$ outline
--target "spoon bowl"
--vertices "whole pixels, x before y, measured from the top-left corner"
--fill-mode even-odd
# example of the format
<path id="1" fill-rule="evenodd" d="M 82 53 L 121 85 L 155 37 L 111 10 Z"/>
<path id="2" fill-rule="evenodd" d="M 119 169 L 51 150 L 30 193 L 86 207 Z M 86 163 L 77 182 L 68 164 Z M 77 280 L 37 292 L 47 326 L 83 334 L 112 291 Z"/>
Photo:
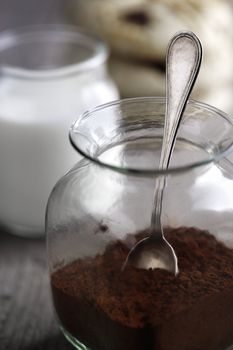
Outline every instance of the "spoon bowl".
<path id="1" fill-rule="evenodd" d="M 178 267 L 177 258 L 175 252 L 173 248 L 165 238 L 161 239 L 157 239 L 154 235 L 145 238 L 139 241 L 130 252 L 124 264 L 123 269 L 129 264 L 142 269 L 147 269 L 147 270 L 156 268 L 163 269 L 167 270 L 176 275 L 178 272 Z M 159 233 L 158 237 L 160 235 L 160 231 Z"/>
<path id="2" fill-rule="evenodd" d="M 166 61 L 166 107 L 164 131 L 162 147 L 159 166 L 159 170 L 166 170 L 169 166 L 170 160 L 173 152 L 178 130 L 184 110 L 200 69 L 202 54 L 202 47 L 200 41 L 194 33 L 190 32 L 179 32 L 173 37 L 168 46 Z M 176 254 L 173 248 L 164 236 L 161 219 L 164 190 L 166 186 L 166 176 L 158 177 L 155 186 L 154 205 L 151 219 L 150 236 L 139 241 L 130 251 L 123 265 L 123 270 L 127 265 L 131 265 L 137 268 L 148 269 L 153 269 L 157 268 L 164 269 L 176 275 L 178 274 L 178 263 Z"/>

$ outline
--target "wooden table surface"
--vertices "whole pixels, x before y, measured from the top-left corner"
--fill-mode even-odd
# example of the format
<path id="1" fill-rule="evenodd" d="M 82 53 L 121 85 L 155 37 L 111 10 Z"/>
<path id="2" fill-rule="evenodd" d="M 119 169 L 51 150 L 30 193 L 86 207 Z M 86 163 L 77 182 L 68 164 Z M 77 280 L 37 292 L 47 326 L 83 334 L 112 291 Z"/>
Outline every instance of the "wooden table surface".
<path id="1" fill-rule="evenodd" d="M 9 234 L 4 233 L 3 228 L 0 232 L 0 350 L 71 350 L 73 348 L 65 339 L 61 333 L 54 315 L 51 299 L 46 261 L 45 239 L 34 240 L 15 237 Z"/>

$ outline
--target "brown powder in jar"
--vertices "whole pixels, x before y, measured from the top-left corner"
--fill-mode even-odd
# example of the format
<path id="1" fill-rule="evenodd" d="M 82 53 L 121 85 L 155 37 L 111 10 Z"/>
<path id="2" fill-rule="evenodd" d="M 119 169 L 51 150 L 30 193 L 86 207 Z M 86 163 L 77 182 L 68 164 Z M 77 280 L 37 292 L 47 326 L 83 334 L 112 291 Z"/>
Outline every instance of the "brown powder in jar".
<path id="1" fill-rule="evenodd" d="M 180 273 L 177 278 L 164 270 L 141 270 L 129 266 L 123 273 L 121 269 L 122 265 L 134 241 L 130 235 L 125 242 L 117 241 L 107 246 L 104 254 L 82 260 L 77 260 L 53 273 L 51 280 L 55 308 L 63 326 L 75 337 L 93 350 L 129 350 L 133 349 L 158 350 L 223 350 L 233 342 L 233 250 L 226 247 L 207 232 L 192 228 L 166 229 L 166 237 L 175 249 L 178 257 Z M 148 235 L 146 231 L 136 235 L 137 240 Z"/>

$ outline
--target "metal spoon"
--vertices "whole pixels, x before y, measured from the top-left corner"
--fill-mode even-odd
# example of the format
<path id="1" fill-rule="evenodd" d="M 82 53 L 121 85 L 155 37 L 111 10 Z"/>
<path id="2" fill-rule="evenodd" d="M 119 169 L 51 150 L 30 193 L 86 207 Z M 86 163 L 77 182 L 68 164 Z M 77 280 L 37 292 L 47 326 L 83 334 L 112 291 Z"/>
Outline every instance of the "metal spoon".
<path id="1" fill-rule="evenodd" d="M 173 37 L 168 47 L 166 61 L 166 90 L 167 98 L 166 105 L 165 122 L 162 148 L 159 166 L 160 171 L 168 168 L 176 139 L 178 128 L 185 108 L 199 71 L 202 57 L 202 47 L 200 42 L 196 35 L 191 32 L 180 32 Z M 141 269 L 151 269 L 160 268 L 170 271 L 176 275 L 178 272 L 178 267 L 177 258 L 174 250 L 164 236 L 161 220 L 163 194 L 166 183 L 166 176 L 162 176 L 157 179 L 155 189 L 154 205 L 151 219 L 150 236 L 141 240 L 131 249 L 123 266 L 123 270 L 129 264 Z"/>

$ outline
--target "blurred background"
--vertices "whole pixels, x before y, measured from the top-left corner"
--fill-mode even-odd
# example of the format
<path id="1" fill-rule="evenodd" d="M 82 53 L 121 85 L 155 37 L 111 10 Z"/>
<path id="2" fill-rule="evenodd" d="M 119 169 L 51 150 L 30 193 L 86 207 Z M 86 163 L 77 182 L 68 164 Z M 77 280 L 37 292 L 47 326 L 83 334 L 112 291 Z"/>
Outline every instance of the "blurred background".
<path id="1" fill-rule="evenodd" d="M 206 1 L 196 0 L 111 0 L 74 0 L 70 6 L 70 12 L 74 22 L 86 27 L 103 38 L 111 48 L 111 56 L 109 62 L 109 69 L 120 90 L 122 97 L 129 97 L 151 95 L 165 95 L 165 56 L 167 43 L 172 35 L 179 30 L 187 29 L 195 32 L 201 39 L 204 49 L 204 59 L 197 86 L 193 95 L 195 99 L 207 102 L 228 112 L 232 112 L 232 90 L 233 68 L 232 60 L 233 54 L 233 26 L 231 1 L 217 0 Z"/>
<path id="2" fill-rule="evenodd" d="M 110 49 L 109 70 L 119 89 L 122 97 L 126 97 L 150 95 L 164 95 L 165 89 L 165 54 L 168 41 L 175 32 L 182 29 L 190 29 L 199 35 L 204 45 L 205 53 L 203 65 L 193 97 L 199 100 L 204 101 L 222 109 L 231 114 L 233 110 L 233 82 L 233 12 L 232 0 L 98 0 L 43 0 L 39 1 L 33 0 L 0 0 L 0 30 L 30 24 L 53 23 L 68 23 L 84 27 L 103 39 Z"/>

